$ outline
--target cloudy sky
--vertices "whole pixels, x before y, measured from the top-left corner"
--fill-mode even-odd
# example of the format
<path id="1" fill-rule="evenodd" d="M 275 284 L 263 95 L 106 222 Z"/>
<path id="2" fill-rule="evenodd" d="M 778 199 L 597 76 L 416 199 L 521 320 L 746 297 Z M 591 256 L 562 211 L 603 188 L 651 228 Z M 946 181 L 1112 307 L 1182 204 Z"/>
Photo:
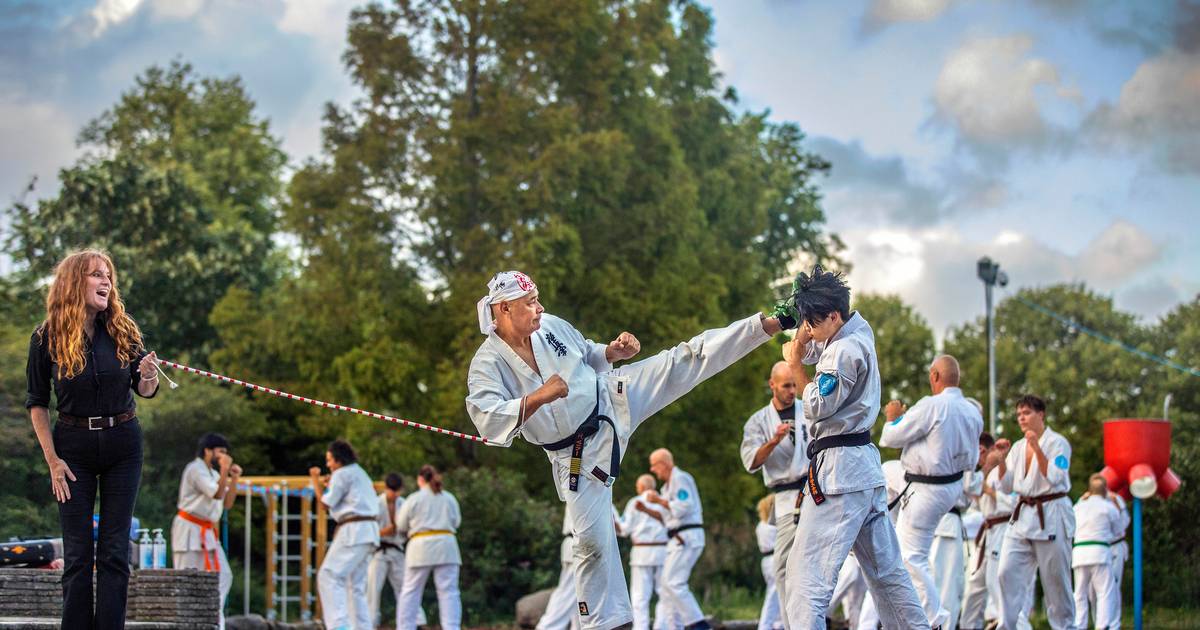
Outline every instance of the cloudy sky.
<path id="1" fill-rule="evenodd" d="M 1200 0 L 1140 2 L 1064 0 L 905 0 L 791 1 L 715 0 L 713 4 L 717 66 L 750 110 L 770 109 L 775 119 L 795 121 L 808 133 L 810 147 L 833 161 L 833 175 L 822 184 L 830 227 L 846 240 L 855 290 L 897 293 L 916 306 L 938 332 L 980 314 L 983 295 L 973 262 L 989 254 L 1008 272 L 1014 287 L 1080 280 L 1115 298 L 1118 306 L 1152 320 L 1200 290 Z M 321 108 L 326 101 L 347 102 L 355 93 L 340 65 L 347 13 L 356 0 L 0 0 L 0 201 L 16 199 L 33 174 L 42 180 L 33 196 L 52 193 L 55 172 L 76 158 L 75 135 L 83 124 L 113 103 L 145 66 L 181 57 L 206 74 L 240 74 L 295 163 L 318 151 Z"/>

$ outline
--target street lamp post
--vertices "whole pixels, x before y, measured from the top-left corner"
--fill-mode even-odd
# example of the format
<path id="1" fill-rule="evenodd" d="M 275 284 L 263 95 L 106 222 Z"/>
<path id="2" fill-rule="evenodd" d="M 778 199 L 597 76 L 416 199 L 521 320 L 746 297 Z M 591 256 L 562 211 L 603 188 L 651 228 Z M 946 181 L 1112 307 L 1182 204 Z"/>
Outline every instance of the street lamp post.
<path id="1" fill-rule="evenodd" d="M 993 261 L 988 257 L 982 257 L 977 263 L 977 276 L 983 281 L 985 289 L 988 371 L 989 393 L 988 401 L 989 417 L 989 431 L 993 436 L 997 436 L 997 427 L 996 416 L 997 410 L 994 339 L 993 296 L 993 287 L 997 285 L 1003 287 L 1008 284 L 1008 275 L 999 269 L 999 264 Z"/>

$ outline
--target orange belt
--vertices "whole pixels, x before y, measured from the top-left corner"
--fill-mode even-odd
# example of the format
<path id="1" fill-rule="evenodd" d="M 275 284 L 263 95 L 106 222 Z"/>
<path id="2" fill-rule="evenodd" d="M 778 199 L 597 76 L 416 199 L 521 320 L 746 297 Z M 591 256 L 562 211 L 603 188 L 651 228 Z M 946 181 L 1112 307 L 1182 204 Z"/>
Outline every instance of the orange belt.
<path id="1" fill-rule="evenodd" d="M 183 510 L 178 510 L 178 516 L 182 519 L 198 526 L 201 528 L 201 549 L 204 557 L 205 571 L 214 571 L 219 572 L 220 567 L 219 562 L 219 557 L 215 549 L 211 551 L 211 562 L 210 559 L 210 552 L 207 547 L 207 540 L 206 531 L 212 531 L 215 539 L 217 535 L 216 525 L 210 521 L 202 519 Z"/>

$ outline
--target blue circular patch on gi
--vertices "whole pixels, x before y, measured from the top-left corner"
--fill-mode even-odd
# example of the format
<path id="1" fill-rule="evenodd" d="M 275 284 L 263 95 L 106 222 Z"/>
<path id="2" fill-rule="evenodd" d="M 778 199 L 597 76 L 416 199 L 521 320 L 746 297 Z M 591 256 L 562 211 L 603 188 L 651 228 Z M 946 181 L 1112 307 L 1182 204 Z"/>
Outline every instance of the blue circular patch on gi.
<path id="1" fill-rule="evenodd" d="M 818 390 L 821 396 L 827 396 L 835 390 L 837 386 L 837 377 L 831 374 L 823 373 L 818 376 L 817 382 L 818 386 Z"/>
<path id="2" fill-rule="evenodd" d="M 687 500 L 689 495 L 686 489 L 680 489 L 677 493 L 677 498 L 682 501 Z"/>
<path id="3" fill-rule="evenodd" d="M 1067 470 L 1069 467 L 1069 461 L 1065 455 L 1060 455 L 1055 458 L 1054 462 L 1057 467 L 1063 470 Z"/>

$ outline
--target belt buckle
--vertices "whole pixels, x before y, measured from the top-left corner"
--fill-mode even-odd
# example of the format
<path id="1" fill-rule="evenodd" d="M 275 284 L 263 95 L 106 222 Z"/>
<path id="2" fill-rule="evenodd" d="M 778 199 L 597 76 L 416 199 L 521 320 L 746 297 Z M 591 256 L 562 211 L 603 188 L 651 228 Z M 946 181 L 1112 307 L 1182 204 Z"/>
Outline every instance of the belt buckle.
<path id="1" fill-rule="evenodd" d="M 93 417 L 87 417 L 88 425 L 88 430 L 93 431 L 103 430 L 107 428 L 111 428 L 112 424 L 111 417 L 99 416 Z M 109 418 L 109 426 L 93 426 L 93 420 L 102 420 L 106 418 Z"/>

